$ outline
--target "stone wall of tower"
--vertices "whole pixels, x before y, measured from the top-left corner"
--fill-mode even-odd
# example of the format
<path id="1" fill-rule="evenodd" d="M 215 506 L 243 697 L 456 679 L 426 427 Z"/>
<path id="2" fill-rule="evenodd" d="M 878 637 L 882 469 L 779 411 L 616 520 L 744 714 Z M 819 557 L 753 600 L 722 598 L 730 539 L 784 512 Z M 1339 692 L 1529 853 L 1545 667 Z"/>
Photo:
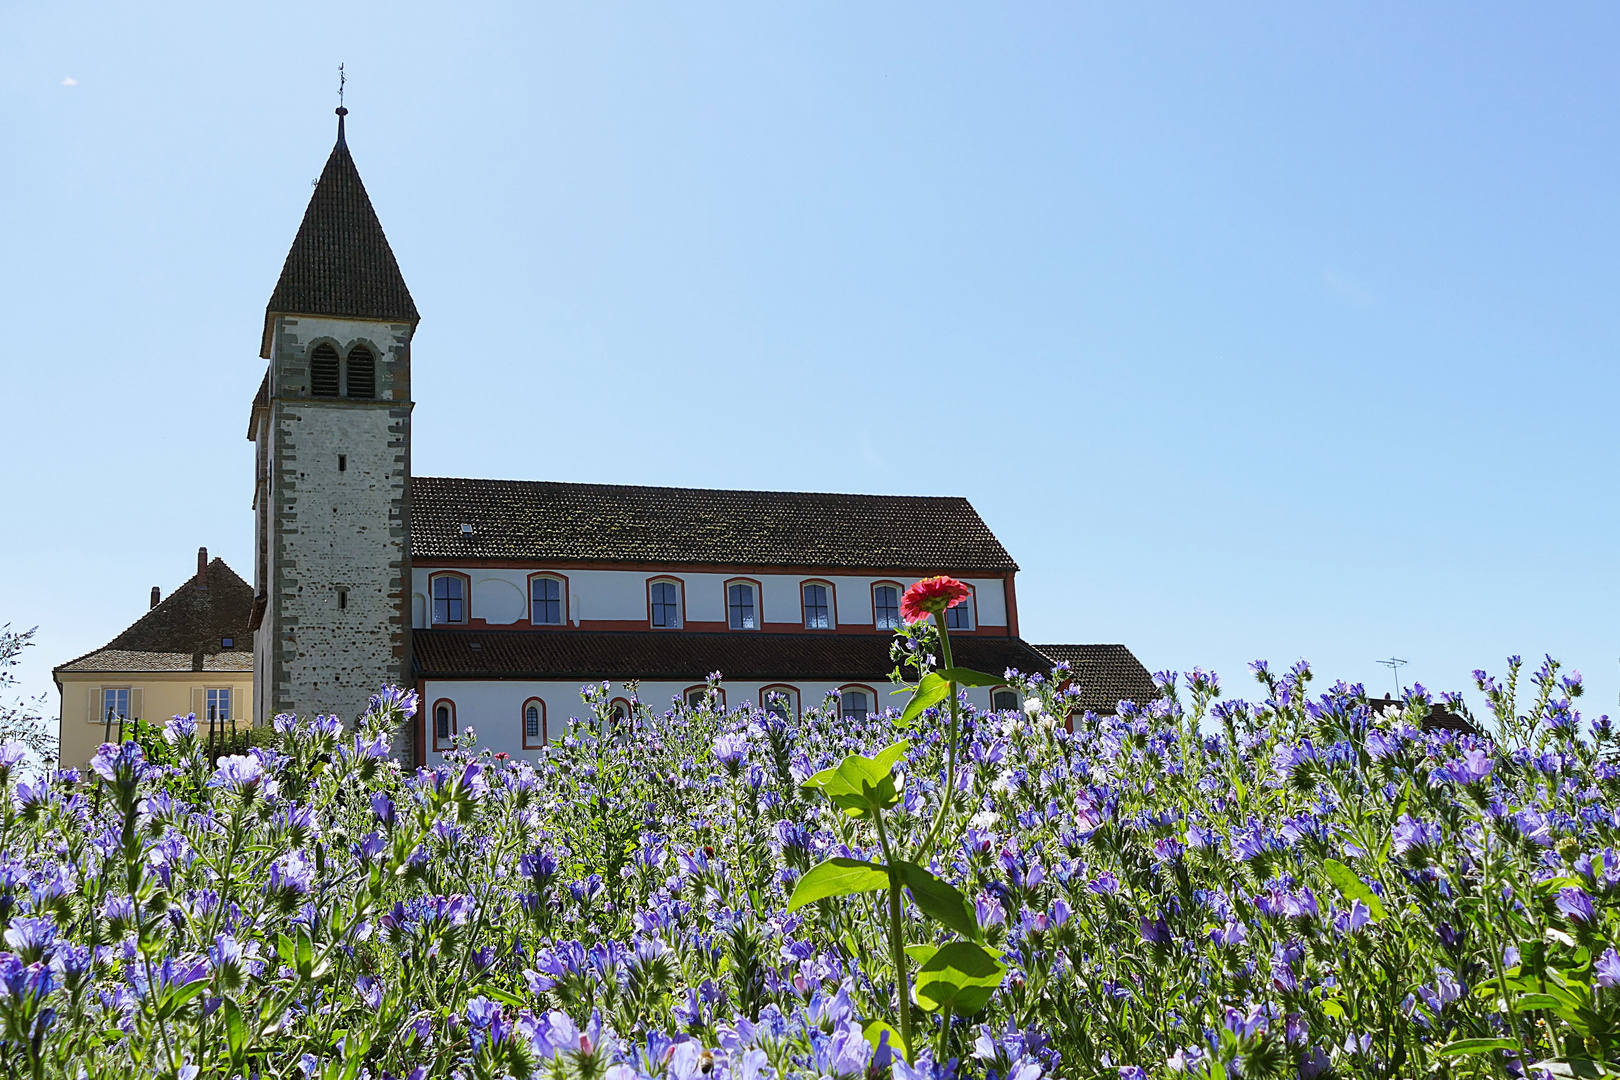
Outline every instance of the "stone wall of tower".
<path id="1" fill-rule="evenodd" d="M 270 405 L 259 434 L 268 461 L 266 609 L 256 640 L 256 681 L 263 718 L 283 712 L 335 714 L 350 723 L 363 711 L 369 696 L 386 682 L 410 686 L 409 537 L 410 419 L 409 349 L 411 325 L 303 316 L 276 316 L 272 330 Z M 356 344 L 365 344 L 377 359 L 375 399 L 365 401 L 309 395 L 309 353 L 322 342 L 330 342 L 344 358 Z M 396 748 L 409 758 L 410 746 Z"/>

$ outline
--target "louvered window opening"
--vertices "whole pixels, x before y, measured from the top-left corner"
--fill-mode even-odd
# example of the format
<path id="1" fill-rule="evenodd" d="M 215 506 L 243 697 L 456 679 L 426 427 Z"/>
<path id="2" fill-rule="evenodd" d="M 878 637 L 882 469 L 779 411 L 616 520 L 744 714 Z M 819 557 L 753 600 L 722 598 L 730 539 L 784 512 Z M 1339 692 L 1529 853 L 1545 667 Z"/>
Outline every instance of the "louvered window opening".
<path id="1" fill-rule="evenodd" d="M 335 348 L 330 344 L 322 343 L 315 348 L 311 356 L 310 373 L 310 391 L 313 396 L 334 397 L 339 396 L 339 357 Z"/>
<path id="2" fill-rule="evenodd" d="M 347 396 L 351 398 L 364 399 L 373 399 L 376 395 L 375 358 L 369 349 L 364 346 L 355 346 L 348 355 L 348 365 Z"/>

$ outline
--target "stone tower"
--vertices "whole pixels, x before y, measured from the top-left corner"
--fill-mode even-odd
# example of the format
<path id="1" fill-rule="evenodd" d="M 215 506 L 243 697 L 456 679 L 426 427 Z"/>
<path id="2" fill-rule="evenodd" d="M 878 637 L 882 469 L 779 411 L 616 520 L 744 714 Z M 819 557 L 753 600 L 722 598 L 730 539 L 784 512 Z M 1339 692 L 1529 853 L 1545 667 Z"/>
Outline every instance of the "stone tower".
<path id="1" fill-rule="evenodd" d="M 261 353 L 269 367 L 253 407 L 248 436 L 256 445 L 256 535 L 254 631 L 255 716 L 261 724 L 280 712 L 335 714 L 350 723 L 364 710 L 368 697 L 386 682 L 410 686 L 409 535 L 410 513 L 410 344 L 419 315 L 346 145 L 343 108 L 338 108 L 338 138 L 316 186 L 266 311 Z"/>

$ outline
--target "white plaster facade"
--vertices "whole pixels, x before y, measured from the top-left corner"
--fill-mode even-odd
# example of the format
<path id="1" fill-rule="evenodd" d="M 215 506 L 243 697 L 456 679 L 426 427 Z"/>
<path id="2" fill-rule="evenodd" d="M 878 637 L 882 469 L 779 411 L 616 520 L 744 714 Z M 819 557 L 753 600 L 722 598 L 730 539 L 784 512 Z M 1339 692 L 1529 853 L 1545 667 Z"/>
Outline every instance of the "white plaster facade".
<path id="1" fill-rule="evenodd" d="M 536 697 L 545 703 L 544 740 L 561 739 L 570 720 L 593 715 L 580 696 L 582 687 L 577 681 L 475 679 L 475 680 L 424 680 L 421 705 L 426 718 L 425 759 L 429 767 L 444 759 L 433 736 L 433 709 L 441 702 L 452 703 L 455 729 L 474 728 L 479 746 L 519 759 L 533 758 L 538 751 L 533 740 L 524 740 L 524 705 Z M 906 695 L 890 695 L 898 687 L 889 683 L 852 683 L 802 682 L 797 684 L 722 681 L 726 708 L 733 709 L 746 703 L 761 704 L 765 688 L 792 687 L 798 710 L 820 706 L 828 695 L 845 688 L 862 687 L 872 690 L 872 709 L 902 708 Z M 638 689 L 639 701 L 661 712 L 698 683 L 643 682 Z M 991 707 L 991 688 L 968 688 L 968 700 L 978 709 Z M 611 683 L 610 698 L 628 698 L 628 692 L 622 683 Z"/>
<path id="2" fill-rule="evenodd" d="M 822 581 L 833 585 L 834 626 L 874 627 L 872 587 L 881 582 L 909 586 L 916 576 L 701 573 L 662 573 L 653 568 L 630 570 L 551 569 L 539 563 L 530 568 L 474 568 L 428 564 L 412 566 L 412 627 L 427 629 L 431 611 L 429 585 L 432 575 L 447 571 L 467 575 L 472 587 L 466 622 L 497 626 L 519 626 L 529 624 L 528 579 L 536 573 L 553 573 L 568 580 L 568 624 L 588 628 L 590 624 L 649 624 L 648 583 L 655 580 L 678 580 L 684 584 L 684 623 L 726 623 L 726 584 L 743 578 L 760 583 L 759 611 L 763 630 L 803 628 L 802 584 Z M 963 578 L 973 589 L 974 627 L 1005 628 L 1008 623 L 1005 581 L 1000 578 Z"/>

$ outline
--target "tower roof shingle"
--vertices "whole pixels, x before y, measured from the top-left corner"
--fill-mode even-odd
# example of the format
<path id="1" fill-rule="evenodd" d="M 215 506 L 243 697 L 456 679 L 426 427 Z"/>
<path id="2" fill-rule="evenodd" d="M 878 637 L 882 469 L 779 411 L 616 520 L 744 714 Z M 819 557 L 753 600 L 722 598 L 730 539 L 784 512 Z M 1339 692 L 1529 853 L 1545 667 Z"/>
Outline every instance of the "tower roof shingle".
<path id="1" fill-rule="evenodd" d="M 340 109 L 338 138 L 317 184 L 267 307 L 266 350 L 271 316 L 276 313 L 347 317 L 416 323 L 419 314 L 348 149 Z"/>

